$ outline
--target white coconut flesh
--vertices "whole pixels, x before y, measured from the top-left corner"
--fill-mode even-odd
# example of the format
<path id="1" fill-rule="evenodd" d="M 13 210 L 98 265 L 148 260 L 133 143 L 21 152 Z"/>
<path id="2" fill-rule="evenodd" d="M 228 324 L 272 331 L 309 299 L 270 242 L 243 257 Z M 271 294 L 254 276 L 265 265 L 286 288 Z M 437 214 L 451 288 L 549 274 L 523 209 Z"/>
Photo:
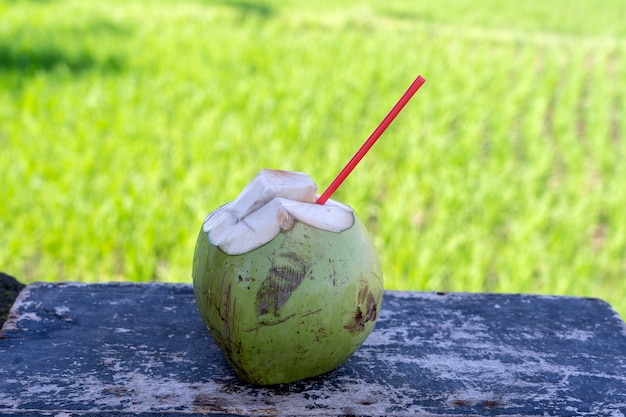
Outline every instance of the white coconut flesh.
<path id="1" fill-rule="evenodd" d="M 354 224 L 354 213 L 350 207 L 329 199 L 324 205 L 317 204 L 317 185 L 307 174 L 295 172 L 264 169 L 246 186 L 236 199 L 220 207 L 207 216 L 203 225 L 203 231 L 208 233 L 210 242 L 229 255 L 239 255 L 255 249 L 271 241 L 282 231 L 291 230 L 296 220 L 320 229 L 338 233 L 348 229 Z"/>

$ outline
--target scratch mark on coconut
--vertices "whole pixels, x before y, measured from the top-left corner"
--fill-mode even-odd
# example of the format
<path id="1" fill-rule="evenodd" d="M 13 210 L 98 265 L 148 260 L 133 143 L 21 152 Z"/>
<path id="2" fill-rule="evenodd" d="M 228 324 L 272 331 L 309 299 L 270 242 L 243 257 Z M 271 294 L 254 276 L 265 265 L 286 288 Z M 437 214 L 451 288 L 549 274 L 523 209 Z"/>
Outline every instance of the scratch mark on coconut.
<path id="1" fill-rule="evenodd" d="M 344 326 L 347 331 L 354 335 L 365 330 L 365 326 L 367 322 L 374 321 L 377 319 L 377 306 L 376 301 L 373 295 L 370 291 L 367 281 L 364 286 L 358 290 L 357 305 L 354 314 L 349 323 Z"/>
<path id="2" fill-rule="evenodd" d="M 272 259 L 272 263 L 267 278 L 263 281 L 257 294 L 257 311 L 259 315 L 272 314 L 277 318 L 279 315 L 279 310 L 287 301 L 295 290 L 300 286 L 310 267 L 308 262 L 294 251 L 290 251 L 281 253 Z"/>
<path id="3" fill-rule="evenodd" d="M 295 312 L 294 314 L 292 314 L 277 320 L 262 320 L 258 323 L 263 326 L 272 326 L 280 324 L 296 316 Z M 258 330 L 258 329 L 259 328 L 255 329 Z"/>
<path id="4" fill-rule="evenodd" d="M 232 284 L 229 283 L 227 289 L 224 305 L 224 317 L 222 317 L 222 319 L 224 323 L 224 332 L 228 341 L 230 341 L 230 328 L 228 319 L 229 319 L 230 300 L 231 296 L 231 288 Z"/>
<path id="5" fill-rule="evenodd" d="M 313 314 L 317 314 L 321 312 L 323 310 L 321 308 L 302 314 L 302 317 L 306 317 Z"/>

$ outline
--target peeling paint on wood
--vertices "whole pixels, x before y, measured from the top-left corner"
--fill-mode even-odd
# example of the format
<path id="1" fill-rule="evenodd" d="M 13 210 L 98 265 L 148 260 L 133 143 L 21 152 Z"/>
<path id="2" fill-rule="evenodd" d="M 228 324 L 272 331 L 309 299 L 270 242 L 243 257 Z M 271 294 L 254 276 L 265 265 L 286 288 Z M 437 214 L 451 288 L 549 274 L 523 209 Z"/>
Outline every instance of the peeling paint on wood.
<path id="1" fill-rule="evenodd" d="M 385 292 L 381 315 L 373 333 L 347 364 L 328 374 L 300 382 L 264 388 L 239 383 L 199 318 L 191 286 L 168 284 L 32 284 L 22 291 L 0 333 L 0 415 L 48 413 L 56 415 L 123 415 L 127 413 L 161 414 L 266 415 L 423 415 L 427 416 L 494 415 L 581 415 L 618 417 L 626 415 L 626 326 L 609 305 L 598 299 L 523 295 L 396 292 Z"/>

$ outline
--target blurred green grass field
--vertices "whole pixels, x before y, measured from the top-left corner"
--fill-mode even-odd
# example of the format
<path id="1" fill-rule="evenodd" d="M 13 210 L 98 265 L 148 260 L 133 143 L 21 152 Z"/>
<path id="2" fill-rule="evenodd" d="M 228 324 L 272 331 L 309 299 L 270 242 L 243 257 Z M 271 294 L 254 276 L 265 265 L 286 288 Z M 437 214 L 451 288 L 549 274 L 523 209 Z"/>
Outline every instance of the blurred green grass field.
<path id="1" fill-rule="evenodd" d="M 382 258 L 387 289 L 518 292 L 601 297 L 626 317 L 626 61 L 626 2 L 619 0 L 540 1 L 449 0 L 434 2 L 390 1 L 170 1 L 0 0 L 0 269 L 25 282 L 45 280 L 98 281 L 116 280 L 189 282 L 194 244 L 205 214 L 234 197 L 262 167 L 308 172 L 323 190 L 419 73 L 428 81 L 333 198 L 351 205 L 367 223 Z"/>

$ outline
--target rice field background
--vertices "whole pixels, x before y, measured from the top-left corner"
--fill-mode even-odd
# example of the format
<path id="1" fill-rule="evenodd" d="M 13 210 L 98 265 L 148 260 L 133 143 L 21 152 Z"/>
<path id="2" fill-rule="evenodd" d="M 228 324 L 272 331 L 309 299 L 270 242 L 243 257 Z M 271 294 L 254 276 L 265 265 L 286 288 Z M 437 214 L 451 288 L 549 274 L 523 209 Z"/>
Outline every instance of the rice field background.
<path id="1" fill-rule="evenodd" d="M 108 281 L 113 280 L 190 282 L 193 247 L 205 214 L 234 197 L 262 167 L 305 171 L 324 189 L 419 73 L 427 81 L 333 198 L 352 206 L 367 224 L 381 256 L 388 290 L 517 292 L 601 297 L 626 317 L 626 2 L 619 0 L 542 1 L 448 0 L 435 2 L 391 1 L 170 1 L 0 0 L 0 269 L 24 281 Z"/>

